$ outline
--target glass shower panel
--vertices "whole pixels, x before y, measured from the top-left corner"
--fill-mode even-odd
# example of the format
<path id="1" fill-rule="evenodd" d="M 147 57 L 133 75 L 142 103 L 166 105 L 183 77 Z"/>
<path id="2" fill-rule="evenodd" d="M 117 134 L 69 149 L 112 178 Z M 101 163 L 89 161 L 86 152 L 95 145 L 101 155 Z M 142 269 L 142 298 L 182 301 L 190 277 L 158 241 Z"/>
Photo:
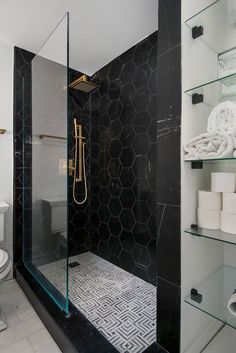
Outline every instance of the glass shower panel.
<path id="1" fill-rule="evenodd" d="M 31 118 L 31 140 L 24 139 L 25 158 L 24 162 L 29 164 L 24 173 L 24 263 L 37 280 L 61 309 L 68 313 L 68 271 L 67 236 L 67 119 L 68 55 L 68 22 L 69 18 L 68 13 L 60 22 L 37 54 L 33 58 L 31 64 L 28 83 L 25 87 L 25 97 L 28 101 L 28 111 L 24 111 L 24 121 L 29 114 Z M 53 283 L 49 280 L 50 264 L 56 263 Z M 55 286 L 56 278 L 60 278 L 60 287 Z"/>

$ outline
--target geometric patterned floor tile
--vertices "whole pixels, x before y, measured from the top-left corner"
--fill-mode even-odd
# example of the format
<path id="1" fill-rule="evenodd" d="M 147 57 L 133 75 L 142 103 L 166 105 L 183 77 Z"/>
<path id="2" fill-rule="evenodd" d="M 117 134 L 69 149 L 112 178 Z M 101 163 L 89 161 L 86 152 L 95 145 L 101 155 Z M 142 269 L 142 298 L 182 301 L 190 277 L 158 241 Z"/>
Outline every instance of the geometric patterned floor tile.
<path id="1" fill-rule="evenodd" d="M 70 262 L 77 261 L 80 266 L 69 269 L 69 294 L 70 300 L 73 304 L 106 338 L 120 353 L 141 353 L 156 341 L 156 287 L 131 274 L 90 252 L 87 252 L 70 258 Z M 41 266 L 39 269 L 56 288 L 63 293 L 65 292 L 65 261 L 63 260 Z"/>

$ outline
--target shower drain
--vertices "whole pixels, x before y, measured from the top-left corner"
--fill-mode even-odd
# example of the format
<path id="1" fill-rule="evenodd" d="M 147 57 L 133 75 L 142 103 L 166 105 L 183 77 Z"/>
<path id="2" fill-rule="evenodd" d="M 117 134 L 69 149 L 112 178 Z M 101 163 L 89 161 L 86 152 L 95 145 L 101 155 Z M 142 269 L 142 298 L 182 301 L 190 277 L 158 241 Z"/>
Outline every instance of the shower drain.
<path id="1" fill-rule="evenodd" d="M 76 260 L 75 262 L 71 262 L 69 265 L 70 268 L 72 268 L 76 267 L 80 265 Z"/>

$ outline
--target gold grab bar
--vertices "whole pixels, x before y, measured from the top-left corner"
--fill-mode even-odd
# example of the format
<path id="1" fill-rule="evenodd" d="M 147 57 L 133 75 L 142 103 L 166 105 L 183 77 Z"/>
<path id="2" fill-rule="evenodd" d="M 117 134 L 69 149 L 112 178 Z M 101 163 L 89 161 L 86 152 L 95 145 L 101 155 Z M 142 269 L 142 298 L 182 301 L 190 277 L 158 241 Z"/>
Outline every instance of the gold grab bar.
<path id="1" fill-rule="evenodd" d="M 58 136 L 43 134 L 39 135 L 39 138 L 42 139 L 46 138 L 51 139 L 63 140 L 67 140 L 67 139 L 66 137 Z"/>
<path id="2" fill-rule="evenodd" d="M 0 134 L 5 134 L 7 130 L 5 129 L 0 128 Z"/>

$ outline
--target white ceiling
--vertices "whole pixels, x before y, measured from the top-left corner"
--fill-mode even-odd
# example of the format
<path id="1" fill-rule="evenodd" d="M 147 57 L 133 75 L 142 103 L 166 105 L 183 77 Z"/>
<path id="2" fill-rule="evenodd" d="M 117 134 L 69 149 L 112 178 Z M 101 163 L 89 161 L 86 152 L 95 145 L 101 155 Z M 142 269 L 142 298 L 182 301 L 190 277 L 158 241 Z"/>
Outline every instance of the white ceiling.
<path id="1" fill-rule="evenodd" d="M 158 0 L 0 0 L 0 40 L 23 48 L 36 53 L 57 24 L 67 11 L 70 13 L 70 66 L 75 69 L 90 75 L 98 70 L 126 50 L 134 45 L 153 32 L 158 29 Z"/>

